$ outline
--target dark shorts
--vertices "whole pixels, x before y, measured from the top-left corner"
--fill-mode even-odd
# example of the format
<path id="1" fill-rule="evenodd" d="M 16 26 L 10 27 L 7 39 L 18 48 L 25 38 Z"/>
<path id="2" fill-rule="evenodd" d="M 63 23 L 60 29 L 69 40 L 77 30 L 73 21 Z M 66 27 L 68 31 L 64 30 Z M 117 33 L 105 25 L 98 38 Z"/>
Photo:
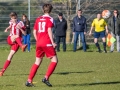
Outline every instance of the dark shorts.
<path id="1" fill-rule="evenodd" d="M 101 38 L 105 37 L 105 30 L 101 32 L 94 32 L 94 38 L 98 38 L 101 37 Z"/>

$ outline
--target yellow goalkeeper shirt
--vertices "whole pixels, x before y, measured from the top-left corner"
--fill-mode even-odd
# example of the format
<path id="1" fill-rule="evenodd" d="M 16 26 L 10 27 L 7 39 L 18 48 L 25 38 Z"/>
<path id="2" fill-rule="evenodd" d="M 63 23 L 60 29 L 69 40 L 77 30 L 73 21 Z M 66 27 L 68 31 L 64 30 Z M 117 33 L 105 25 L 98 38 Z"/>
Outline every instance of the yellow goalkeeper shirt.
<path id="1" fill-rule="evenodd" d="M 93 21 L 91 26 L 94 27 L 95 27 L 95 31 L 98 32 L 104 31 L 105 29 L 106 24 L 107 25 L 106 21 L 103 19 L 98 20 L 96 17 Z"/>

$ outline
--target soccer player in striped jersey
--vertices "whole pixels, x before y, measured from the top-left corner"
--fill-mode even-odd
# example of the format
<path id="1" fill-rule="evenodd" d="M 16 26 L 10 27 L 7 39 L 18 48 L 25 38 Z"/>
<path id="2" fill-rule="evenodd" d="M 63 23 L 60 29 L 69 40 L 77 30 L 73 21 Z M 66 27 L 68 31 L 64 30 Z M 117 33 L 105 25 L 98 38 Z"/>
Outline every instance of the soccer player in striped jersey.
<path id="1" fill-rule="evenodd" d="M 3 76 L 3 74 L 7 68 L 10 64 L 13 57 L 16 52 L 17 52 L 20 46 L 23 52 L 27 46 L 28 45 L 23 45 L 22 42 L 22 34 L 24 34 L 25 36 L 26 32 L 24 30 L 24 25 L 22 21 L 18 21 L 17 16 L 18 15 L 14 12 L 11 12 L 10 16 L 11 20 L 9 22 L 10 26 L 6 28 L 4 32 L 8 32 L 6 31 L 10 30 L 10 33 L 8 37 L 7 38 L 7 42 L 11 47 L 11 49 L 7 59 L 1 71 L 0 72 L 0 76 Z"/>
<path id="2" fill-rule="evenodd" d="M 43 7 L 44 15 L 38 17 L 35 22 L 34 27 L 33 34 L 36 41 L 36 60 L 32 67 L 31 68 L 30 73 L 28 77 L 28 79 L 25 85 L 29 87 L 31 86 L 35 86 L 32 83 L 34 77 L 39 67 L 42 62 L 44 55 L 51 60 L 50 65 L 49 65 L 46 73 L 43 79 L 42 78 L 42 82 L 46 84 L 47 86 L 52 87 L 52 86 L 49 82 L 49 78 L 55 69 L 58 61 L 55 49 L 56 45 L 54 42 L 52 32 L 52 27 L 54 26 L 53 23 L 53 18 L 49 16 L 50 13 L 52 9 L 52 5 L 50 4 L 44 4 Z"/>

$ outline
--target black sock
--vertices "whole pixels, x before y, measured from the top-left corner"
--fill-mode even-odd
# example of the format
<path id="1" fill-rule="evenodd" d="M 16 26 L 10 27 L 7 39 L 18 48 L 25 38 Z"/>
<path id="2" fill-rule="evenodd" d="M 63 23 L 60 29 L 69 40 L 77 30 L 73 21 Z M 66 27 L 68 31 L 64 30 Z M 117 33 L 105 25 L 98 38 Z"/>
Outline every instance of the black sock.
<path id="1" fill-rule="evenodd" d="M 101 50 L 98 42 L 96 43 L 95 44 L 99 51 Z"/>
<path id="2" fill-rule="evenodd" d="M 106 42 L 103 42 L 103 45 L 105 51 L 106 49 Z"/>

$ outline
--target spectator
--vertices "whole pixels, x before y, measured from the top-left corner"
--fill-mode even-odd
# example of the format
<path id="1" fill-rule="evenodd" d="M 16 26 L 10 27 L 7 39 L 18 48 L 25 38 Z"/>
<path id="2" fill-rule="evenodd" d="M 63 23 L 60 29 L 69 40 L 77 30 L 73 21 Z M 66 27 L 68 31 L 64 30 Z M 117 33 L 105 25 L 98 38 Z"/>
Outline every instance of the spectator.
<path id="1" fill-rule="evenodd" d="M 87 28 L 86 19 L 83 15 L 82 17 L 82 11 L 80 8 L 77 12 L 77 17 L 76 15 L 73 19 L 73 32 L 74 40 L 73 51 L 76 52 L 77 44 L 79 34 L 80 36 L 82 41 L 83 47 L 84 52 L 86 52 L 86 46 L 85 35 L 87 31 Z"/>
<path id="2" fill-rule="evenodd" d="M 107 33 L 108 33 L 108 31 L 107 24 L 105 20 L 101 18 L 101 14 L 99 13 L 98 12 L 97 16 L 98 17 L 93 20 L 89 34 L 90 36 L 92 33 L 92 31 L 95 26 L 94 38 L 94 42 L 97 48 L 98 48 L 98 52 L 101 53 L 102 51 L 101 52 L 100 46 L 98 42 L 98 38 L 101 37 L 103 42 L 104 50 L 105 53 L 107 53 L 106 47 L 106 43 L 105 32 L 105 28 Z"/>
<path id="3" fill-rule="evenodd" d="M 108 29 L 110 30 L 111 34 L 115 39 L 116 37 L 116 39 L 117 43 L 116 41 L 117 45 L 116 43 L 117 47 L 116 45 L 117 51 L 118 52 L 120 52 L 120 20 L 119 13 L 117 9 L 116 8 L 113 12 L 113 15 L 110 19 L 109 17 L 108 24 Z M 115 51 L 114 50 L 114 42 L 111 46 L 110 51 L 111 52 Z"/>
<path id="4" fill-rule="evenodd" d="M 63 50 L 65 53 L 66 49 L 66 35 L 67 25 L 67 21 L 63 18 L 63 14 L 61 13 L 59 13 L 58 16 L 58 18 L 55 22 L 55 28 L 54 26 L 56 39 L 57 46 L 57 50 L 59 53 L 60 49 L 60 41 L 62 38 L 63 46 Z"/>
<path id="5" fill-rule="evenodd" d="M 30 22 L 25 14 L 22 15 L 22 20 L 26 29 L 26 35 L 23 35 L 23 43 L 28 45 L 28 49 L 27 47 L 29 53 L 30 51 L 30 39 L 31 35 Z"/>

